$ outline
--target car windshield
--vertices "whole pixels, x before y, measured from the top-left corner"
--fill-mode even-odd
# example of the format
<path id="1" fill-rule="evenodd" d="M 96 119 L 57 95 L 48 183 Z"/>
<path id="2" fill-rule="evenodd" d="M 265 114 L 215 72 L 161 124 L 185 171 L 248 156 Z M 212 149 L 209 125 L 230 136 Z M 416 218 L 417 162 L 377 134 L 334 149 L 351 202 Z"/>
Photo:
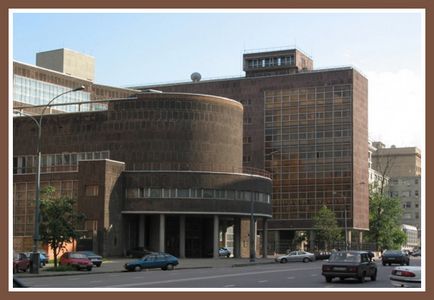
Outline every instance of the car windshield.
<path id="1" fill-rule="evenodd" d="M 356 253 L 346 252 L 336 252 L 338 253 L 333 253 L 329 259 L 330 262 L 360 262 L 360 254 Z"/>

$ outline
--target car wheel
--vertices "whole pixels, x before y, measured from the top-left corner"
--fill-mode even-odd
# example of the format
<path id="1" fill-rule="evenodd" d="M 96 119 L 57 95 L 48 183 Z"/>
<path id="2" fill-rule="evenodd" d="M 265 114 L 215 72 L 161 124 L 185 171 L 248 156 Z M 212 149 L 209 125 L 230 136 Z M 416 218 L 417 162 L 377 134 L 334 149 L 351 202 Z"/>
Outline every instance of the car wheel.
<path id="1" fill-rule="evenodd" d="M 388 263 L 389 266 L 391 266 L 391 263 Z"/>
<path id="2" fill-rule="evenodd" d="M 383 264 L 381 265 L 386 266 L 386 263 L 384 262 L 381 263 Z"/>
<path id="3" fill-rule="evenodd" d="M 91 265 L 90 267 L 87 267 L 87 271 L 91 271 L 92 269 Z"/>
<path id="4" fill-rule="evenodd" d="M 365 277 L 366 275 L 364 271 L 361 276 L 358 277 L 358 279 L 360 283 L 364 283 L 365 281 Z"/>
<path id="5" fill-rule="evenodd" d="M 287 259 L 285 258 L 283 258 L 283 260 L 282 258 L 280 262 L 283 263 L 287 263 Z"/>
<path id="6" fill-rule="evenodd" d="M 98 267 L 101 267 L 101 263 L 95 265 Z"/>
<path id="7" fill-rule="evenodd" d="M 410 264 L 409 260 L 406 264 L 408 267 Z"/>
<path id="8" fill-rule="evenodd" d="M 371 281 L 376 281 L 377 275 L 377 271 L 375 270 L 373 275 L 371 276 L 370 277 Z"/>
<path id="9" fill-rule="evenodd" d="M 325 278 L 327 283 L 330 283 L 332 281 L 332 277 L 330 276 L 326 276 Z"/>
<path id="10" fill-rule="evenodd" d="M 166 270 L 174 270 L 174 265 L 173 264 L 169 264 L 166 266 Z"/>
<path id="11" fill-rule="evenodd" d="M 226 254 L 228 255 L 225 257 L 230 258 L 230 254 Z"/>
<path id="12" fill-rule="evenodd" d="M 307 258 L 303 258 L 303 262 L 306 263 L 310 262 L 310 259 L 306 257 Z"/>
<path id="13" fill-rule="evenodd" d="M 143 269 L 138 265 L 134 267 L 134 270 L 136 271 L 140 271 Z"/>

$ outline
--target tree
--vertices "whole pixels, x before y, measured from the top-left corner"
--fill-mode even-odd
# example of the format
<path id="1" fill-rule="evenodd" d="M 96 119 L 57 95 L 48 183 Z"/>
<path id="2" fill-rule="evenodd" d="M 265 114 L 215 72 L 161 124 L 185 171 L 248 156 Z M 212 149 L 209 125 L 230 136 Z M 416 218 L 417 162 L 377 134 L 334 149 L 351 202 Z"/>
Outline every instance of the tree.
<path id="1" fill-rule="evenodd" d="M 79 236 L 77 230 L 76 230 L 84 219 L 84 215 L 77 213 L 74 207 L 75 205 L 75 200 L 71 198 L 63 196 L 56 198 L 54 188 L 50 186 L 42 191 L 41 204 L 40 211 L 41 215 L 40 232 L 42 241 L 50 246 L 53 251 L 54 259 L 54 266 L 57 267 L 57 257 L 62 249 L 64 249 L 67 243 L 70 243 Z"/>
<path id="2" fill-rule="evenodd" d="M 314 225 L 313 226 L 315 231 L 316 237 L 317 242 L 321 242 L 325 243 L 326 251 L 328 248 L 331 243 L 342 239 L 341 230 L 338 225 L 337 220 L 333 211 L 328 208 L 324 205 L 313 218 Z"/>
<path id="3" fill-rule="evenodd" d="M 369 212 L 370 229 L 368 235 L 369 240 L 375 243 L 378 252 L 387 249 L 394 249 L 398 248 L 405 243 L 407 238 L 405 233 L 401 230 L 400 226 L 402 213 L 401 202 L 399 198 L 389 196 L 378 191 L 371 191 L 370 195 Z"/>

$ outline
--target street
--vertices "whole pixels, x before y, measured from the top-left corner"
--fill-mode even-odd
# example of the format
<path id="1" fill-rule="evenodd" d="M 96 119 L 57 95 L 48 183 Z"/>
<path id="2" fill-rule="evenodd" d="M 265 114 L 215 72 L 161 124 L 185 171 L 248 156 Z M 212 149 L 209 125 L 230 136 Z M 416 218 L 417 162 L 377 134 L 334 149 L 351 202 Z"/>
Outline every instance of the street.
<path id="1" fill-rule="evenodd" d="M 32 288 L 93 288 L 97 289 L 114 288 L 118 289 L 181 288 L 208 288 L 215 289 L 234 288 L 253 288 L 257 289 L 276 288 L 357 288 L 393 288 L 390 283 L 389 276 L 394 266 L 382 266 L 381 262 L 377 262 L 378 272 L 377 280 L 373 282 L 367 279 L 365 283 L 359 283 L 355 280 L 349 279 L 342 281 L 335 279 L 331 283 L 327 283 L 321 273 L 322 260 L 309 263 L 285 263 L 263 264 L 251 266 L 235 267 L 230 266 L 211 268 L 177 269 L 173 271 L 163 271 L 159 269 L 137 272 L 129 272 L 123 271 L 107 273 L 91 273 L 84 272 L 80 275 L 21 278 L 24 283 Z M 420 259 L 412 259 L 411 265 L 420 265 Z"/>

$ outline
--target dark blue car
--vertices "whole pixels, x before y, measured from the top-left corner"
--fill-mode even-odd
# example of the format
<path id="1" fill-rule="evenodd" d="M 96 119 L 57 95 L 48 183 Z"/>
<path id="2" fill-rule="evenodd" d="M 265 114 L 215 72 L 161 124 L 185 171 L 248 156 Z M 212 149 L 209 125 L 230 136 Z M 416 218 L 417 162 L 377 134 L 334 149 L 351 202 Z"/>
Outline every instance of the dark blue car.
<path id="1" fill-rule="evenodd" d="M 163 270 L 173 270 L 175 266 L 179 264 L 178 260 L 175 256 L 165 253 L 151 253 L 139 259 L 126 263 L 124 266 L 127 271 L 141 271 L 142 269 L 159 268 Z"/>

